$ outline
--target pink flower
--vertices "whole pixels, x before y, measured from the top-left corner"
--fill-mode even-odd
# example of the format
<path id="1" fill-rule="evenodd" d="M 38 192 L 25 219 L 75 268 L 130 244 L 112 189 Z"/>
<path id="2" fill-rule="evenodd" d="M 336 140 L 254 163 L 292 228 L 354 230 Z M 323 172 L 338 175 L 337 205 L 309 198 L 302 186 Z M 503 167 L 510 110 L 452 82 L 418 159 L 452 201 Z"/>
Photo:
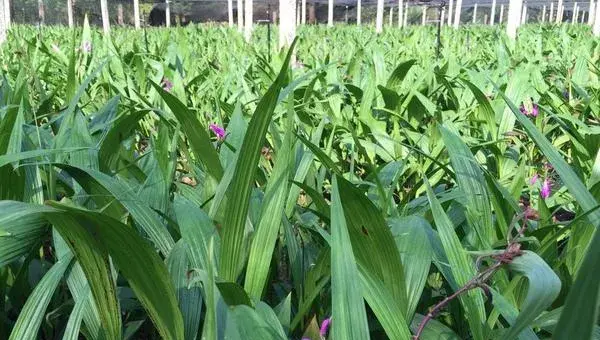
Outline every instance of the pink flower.
<path id="1" fill-rule="evenodd" d="M 331 318 L 326 318 L 322 323 L 320 327 L 320 335 L 323 337 L 325 337 L 331 324 Z"/>
<path id="2" fill-rule="evenodd" d="M 551 185 L 549 179 L 546 178 L 543 182 L 541 189 L 540 194 L 543 199 L 547 199 L 550 196 L 551 192 Z"/>
<path id="3" fill-rule="evenodd" d="M 538 173 L 534 174 L 531 178 L 529 182 L 530 185 L 534 185 L 537 181 L 539 177 Z"/>
<path id="4" fill-rule="evenodd" d="M 537 117 L 539 113 L 539 109 L 537 104 L 533 104 L 532 110 L 530 114 L 531 114 L 532 117 Z"/>
<path id="5" fill-rule="evenodd" d="M 212 123 L 208 126 L 217 137 L 220 140 L 224 139 L 225 135 L 225 129 L 220 126 L 216 124 Z"/>
<path id="6" fill-rule="evenodd" d="M 173 86 L 173 84 L 168 78 L 164 77 L 161 83 L 163 88 L 166 92 L 170 92 L 172 90 Z"/>

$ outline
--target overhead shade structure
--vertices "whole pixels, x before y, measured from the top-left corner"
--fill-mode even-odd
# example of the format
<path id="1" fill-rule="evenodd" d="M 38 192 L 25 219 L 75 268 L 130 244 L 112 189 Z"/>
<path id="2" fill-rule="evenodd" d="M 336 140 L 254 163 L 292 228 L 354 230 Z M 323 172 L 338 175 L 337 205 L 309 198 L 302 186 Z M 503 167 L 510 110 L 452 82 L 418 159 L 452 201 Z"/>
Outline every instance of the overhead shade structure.
<path id="1" fill-rule="evenodd" d="M 495 21 L 496 7 L 496 0 L 493 0 L 490 14 L 490 25 L 493 26 Z"/>
<path id="2" fill-rule="evenodd" d="M 109 34 L 110 32 L 110 25 L 108 7 L 107 0 L 100 0 L 101 4 L 101 13 L 102 17 L 103 29 L 104 34 Z"/>
<path id="3" fill-rule="evenodd" d="M 456 6 L 454 18 L 454 28 L 458 28 L 460 23 L 461 10 L 462 4 L 462 0 L 456 0 Z"/>
<path id="4" fill-rule="evenodd" d="M 279 48 L 285 47 L 289 47 L 292 43 L 295 37 L 296 33 L 296 14 L 297 8 L 295 0 L 279 0 L 280 18 L 279 43 Z"/>
<path id="5" fill-rule="evenodd" d="M 381 33 L 383 30 L 383 18 L 384 4 L 384 0 L 377 0 L 376 19 L 376 33 Z"/>
<path id="6" fill-rule="evenodd" d="M 507 23 L 507 35 L 510 39 L 515 40 L 516 38 L 517 29 L 521 21 L 521 17 L 523 4 L 523 0 L 510 0 L 509 3 Z"/>

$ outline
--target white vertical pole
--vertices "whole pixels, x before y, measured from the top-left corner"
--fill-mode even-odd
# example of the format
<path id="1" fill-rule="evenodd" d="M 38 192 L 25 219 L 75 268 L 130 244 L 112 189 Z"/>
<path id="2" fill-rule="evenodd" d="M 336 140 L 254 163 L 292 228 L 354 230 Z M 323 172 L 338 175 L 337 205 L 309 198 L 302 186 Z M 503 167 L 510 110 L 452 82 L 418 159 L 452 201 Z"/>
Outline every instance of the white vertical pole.
<path id="1" fill-rule="evenodd" d="M 574 24 L 576 23 L 577 7 L 577 2 L 574 2 L 572 12 L 572 16 L 571 23 Z"/>
<path id="2" fill-rule="evenodd" d="M 521 20 L 521 16 L 523 4 L 522 0 L 510 0 L 509 3 L 508 13 L 507 26 L 507 34 L 510 39 L 515 40 L 516 38 L 517 29 Z"/>
<path id="3" fill-rule="evenodd" d="M 595 6 L 594 11 L 593 29 L 593 33 L 596 37 L 600 36 L 600 20 L 597 19 L 600 19 L 600 2 L 597 2 Z"/>
<path id="4" fill-rule="evenodd" d="M 361 0 L 357 0 L 357 25 L 360 26 L 361 24 Z"/>
<path id="5" fill-rule="evenodd" d="M 103 31 L 106 35 L 110 33 L 110 26 L 108 9 L 107 0 L 100 0 L 101 4 L 101 10 L 103 27 Z"/>
<path id="6" fill-rule="evenodd" d="M 301 3 L 301 23 L 302 25 L 306 24 L 306 0 L 302 0 Z"/>
<path id="7" fill-rule="evenodd" d="M 590 0 L 590 2 L 588 14 L 588 25 L 593 26 L 594 22 L 595 13 L 595 9 L 596 3 L 593 1 L 595 0 Z"/>
<path id="8" fill-rule="evenodd" d="M 473 11 L 472 24 L 476 24 L 477 10 L 478 5 L 479 4 L 475 3 L 473 9 Z"/>
<path id="9" fill-rule="evenodd" d="M 563 0 L 558 0 L 557 8 L 556 23 L 561 23 L 562 21 L 562 15 L 561 10 L 563 2 Z"/>
<path id="10" fill-rule="evenodd" d="M 238 31 L 241 32 L 243 31 L 244 25 L 244 19 L 243 14 L 244 16 L 244 11 L 243 0 L 237 0 L 237 21 Z"/>
<path id="11" fill-rule="evenodd" d="M 165 0 L 165 11 L 166 23 L 166 27 L 170 27 L 171 26 L 170 9 L 170 5 L 169 0 Z"/>
<path id="12" fill-rule="evenodd" d="M 227 0 L 228 6 L 228 24 L 230 28 L 234 26 L 233 11 L 233 1 L 231 0 Z"/>
<path id="13" fill-rule="evenodd" d="M 549 23 L 552 23 L 553 21 L 554 7 L 554 3 L 553 0 L 550 4 L 550 10 L 548 20 Z"/>
<path id="14" fill-rule="evenodd" d="M 447 25 L 450 26 L 452 25 L 452 21 L 453 7 L 453 0 L 449 0 L 448 9 L 447 14 L 448 12 L 447 19 Z"/>
<path id="15" fill-rule="evenodd" d="M 297 27 L 298 26 L 300 25 L 300 12 L 302 12 L 298 9 L 298 5 L 300 4 L 295 4 L 296 14 L 294 19 Z"/>
<path id="16" fill-rule="evenodd" d="M 285 47 L 289 47 L 293 41 L 295 37 L 295 26 L 297 17 L 296 12 L 296 0 L 279 0 L 280 19 L 279 44 L 279 48 Z"/>
<path id="17" fill-rule="evenodd" d="M 383 18 L 384 4 L 384 0 L 377 0 L 376 17 L 376 33 L 381 33 L 383 29 Z"/>
<path id="18" fill-rule="evenodd" d="M 141 27 L 140 20 L 139 1 L 140 0 L 133 0 L 134 14 L 134 24 L 136 29 L 138 29 Z"/>
<path id="19" fill-rule="evenodd" d="M 458 28 L 460 23 L 461 10 L 462 6 L 462 0 L 456 0 L 456 7 L 454 19 L 454 28 Z"/>
<path id="20" fill-rule="evenodd" d="M 404 27 L 407 27 L 408 23 L 407 19 L 408 17 L 408 3 L 409 2 L 405 3 L 404 13 L 403 24 Z"/>
<path id="21" fill-rule="evenodd" d="M 4 0 L 4 8 L 3 12 L 5 15 L 5 24 L 7 28 L 10 28 L 11 24 L 10 0 Z"/>
<path id="22" fill-rule="evenodd" d="M 7 17 L 4 13 L 6 13 L 8 9 L 7 6 L 7 2 L 5 1 L 0 1 L 0 11 L 3 15 L 0 16 L 0 45 L 6 41 L 7 34 L 6 34 L 9 24 L 7 21 Z"/>
<path id="23" fill-rule="evenodd" d="M 440 24 L 441 26 L 445 25 L 445 8 L 442 8 L 442 9 L 440 17 Z"/>
<path id="24" fill-rule="evenodd" d="M 398 27 L 402 27 L 403 25 L 403 13 L 404 5 L 403 0 L 398 0 Z"/>
<path id="25" fill-rule="evenodd" d="M 73 14 L 73 5 L 72 0 L 67 0 L 67 10 L 68 24 L 71 29 L 74 25 Z"/>
<path id="26" fill-rule="evenodd" d="M 504 10 L 504 4 L 501 4 L 500 7 L 500 12 L 499 19 L 498 23 L 501 24 L 502 24 L 503 20 Z"/>
<path id="27" fill-rule="evenodd" d="M 253 0 L 246 0 L 244 11 L 245 9 L 244 26 L 244 35 L 246 42 L 250 42 L 252 34 L 253 24 Z M 281 15 L 282 13 L 281 12 L 283 12 L 280 7 L 280 13 Z M 290 20 L 293 20 L 293 16 L 292 19 Z"/>
<path id="28" fill-rule="evenodd" d="M 333 27 L 333 13 L 334 5 L 333 0 L 329 0 L 328 3 L 328 27 Z"/>
<path id="29" fill-rule="evenodd" d="M 427 10 L 427 6 L 422 6 L 422 25 L 425 25 L 426 24 Z"/>
<path id="30" fill-rule="evenodd" d="M 392 27 L 393 25 L 393 6 L 391 6 L 389 10 L 389 26 Z"/>
<path id="31" fill-rule="evenodd" d="M 490 16 L 490 25 L 493 26 L 495 21 L 496 5 L 496 0 L 493 0 L 492 3 L 491 11 Z"/>
<path id="32" fill-rule="evenodd" d="M 546 10 L 546 5 L 543 5 L 542 11 L 541 22 L 543 23 L 545 22 Z"/>
<path id="33" fill-rule="evenodd" d="M 521 21 L 521 25 L 525 24 L 526 23 L 527 13 L 527 3 L 524 3 L 522 9 Z"/>
<path id="34" fill-rule="evenodd" d="M 45 6 L 43 0 L 38 0 L 38 17 L 41 24 L 44 24 L 45 22 Z"/>

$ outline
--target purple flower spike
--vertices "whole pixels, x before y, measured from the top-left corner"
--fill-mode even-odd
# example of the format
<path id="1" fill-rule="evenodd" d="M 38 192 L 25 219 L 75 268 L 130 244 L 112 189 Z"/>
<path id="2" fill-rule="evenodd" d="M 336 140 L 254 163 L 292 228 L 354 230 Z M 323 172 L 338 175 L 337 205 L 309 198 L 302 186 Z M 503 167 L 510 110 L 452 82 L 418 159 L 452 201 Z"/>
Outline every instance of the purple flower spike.
<path id="1" fill-rule="evenodd" d="M 325 337 L 331 324 L 331 318 L 326 318 L 322 323 L 320 329 L 320 335 L 323 337 Z"/>
<path id="2" fill-rule="evenodd" d="M 530 185 L 534 185 L 537 181 L 539 177 L 538 173 L 534 174 L 531 178 L 529 182 Z"/>
<path id="3" fill-rule="evenodd" d="M 90 53 L 92 50 L 92 45 L 90 41 L 84 41 L 82 44 L 81 48 L 83 52 L 88 53 Z"/>
<path id="4" fill-rule="evenodd" d="M 216 138 L 220 140 L 224 139 L 225 135 L 225 130 L 220 126 L 216 124 L 213 123 L 209 125 L 209 127 L 213 133 L 218 137 Z"/>
<path id="5" fill-rule="evenodd" d="M 540 194 L 543 199 L 547 199 L 550 196 L 551 192 L 551 188 L 550 181 L 546 178 L 543 183 L 542 186 Z"/>
<path id="6" fill-rule="evenodd" d="M 531 116 L 536 117 L 537 117 L 539 113 L 539 109 L 537 104 L 533 104 L 532 110 L 531 112 Z"/>
<path id="7" fill-rule="evenodd" d="M 171 91 L 173 87 L 173 83 L 167 78 L 163 78 L 161 83 L 163 88 L 166 92 L 170 92 Z"/>

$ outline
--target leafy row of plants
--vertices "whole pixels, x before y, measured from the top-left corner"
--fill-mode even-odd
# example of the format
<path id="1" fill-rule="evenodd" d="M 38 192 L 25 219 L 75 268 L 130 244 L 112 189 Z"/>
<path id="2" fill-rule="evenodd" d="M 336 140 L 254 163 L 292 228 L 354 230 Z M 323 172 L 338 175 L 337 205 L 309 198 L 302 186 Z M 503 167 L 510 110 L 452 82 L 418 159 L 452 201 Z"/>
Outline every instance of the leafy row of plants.
<path id="1" fill-rule="evenodd" d="M 356 27 L 301 27 L 298 41 L 288 50 L 275 52 L 263 26 L 257 28 L 252 44 L 246 44 L 237 31 L 215 26 L 134 31 L 117 29 L 106 37 L 85 25 L 80 32 L 58 27 L 15 26 L 0 53 L 0 291 L 0 338 L 19 339 L 130 339 L 302 339 L 413 339 L 585 339 L 600 338 L 597 323 L 599 240 L 600 158 L 598 43 L 584 26 L 523 26 L 516 43 L 508 42 L 500 29 L 475 26 L 459 30 L 443 29 L 440 57 L 436 57 L 436 31 L 429 26 L 387 31 L 379 36 Z"/>

